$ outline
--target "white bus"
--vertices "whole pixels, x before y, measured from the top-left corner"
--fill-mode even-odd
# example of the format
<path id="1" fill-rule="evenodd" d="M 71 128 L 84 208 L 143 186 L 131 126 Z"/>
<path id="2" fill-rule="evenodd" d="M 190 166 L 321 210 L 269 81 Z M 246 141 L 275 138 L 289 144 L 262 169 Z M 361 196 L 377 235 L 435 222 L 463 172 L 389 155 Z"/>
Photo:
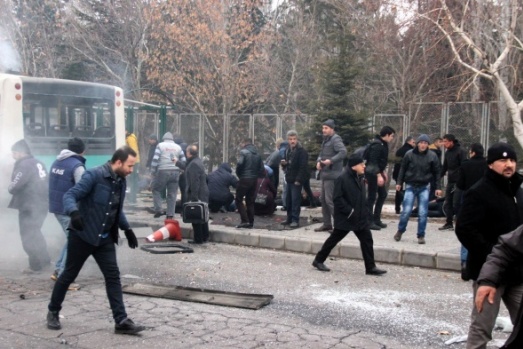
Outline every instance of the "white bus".
<path id="1" fill-rule="evenodd" d="M 18 140 L 25 139 L 29 145 L 34 156 L 44 162 L 48 169 L 61 150 L 67 148 L 67 141 L 73 137 L 80 137 L 86 144 L 86 167 L 90 168 L 104 163 L 109 160 L 115 149 L 125 144 L 124 92 L 118 87 L 96 83 L 46 78 L 38 78 L 7 74 L 0 74 L 0 148 L 1 164 L 4 169 L 7 159 L 11 157 L 10 147 Z"/>

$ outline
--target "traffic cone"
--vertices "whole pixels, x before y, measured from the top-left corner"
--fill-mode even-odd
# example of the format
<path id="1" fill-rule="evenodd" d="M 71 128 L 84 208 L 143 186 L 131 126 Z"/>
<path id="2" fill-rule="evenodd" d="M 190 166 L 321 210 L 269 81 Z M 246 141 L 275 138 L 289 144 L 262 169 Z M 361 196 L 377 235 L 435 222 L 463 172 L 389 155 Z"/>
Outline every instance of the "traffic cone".
<path id="1" fill-rule="evenodd" d="M 155 242 L 163 240 L 167 238 L 171 240 L 181 241 L 182 239 L 180 226 L 178 221 L 173 219 L 166 219 L 164 222 L 165 226 L 156 231 L 152 234 L 147 237 L 146 240 L 148 242 Z"/>

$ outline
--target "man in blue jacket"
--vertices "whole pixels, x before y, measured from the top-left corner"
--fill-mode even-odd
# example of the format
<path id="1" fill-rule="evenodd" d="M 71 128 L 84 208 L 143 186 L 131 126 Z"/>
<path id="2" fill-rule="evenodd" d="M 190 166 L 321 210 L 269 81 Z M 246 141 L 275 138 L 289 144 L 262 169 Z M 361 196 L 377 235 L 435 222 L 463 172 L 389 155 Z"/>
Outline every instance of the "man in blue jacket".
<path id="1" fill-rule="evenodd" d="M 79 182 L 85 170 L 85 163 L 86 159 L 82 156 L 85 150 L 85 144 L 81 139 L 76 137 L 69 140 L 67 149 L 63 149 L 51 166 L 49 177 L 49 212 L 54 214 L 67 237 L 68 233 L 67 230 L 70 223 L 70 217 L 65 213 L 63 203 L 63 197 L 65 193 L 77 183 Z M 66 242 L 55 265 L 55 270 L 51 277 L 52 280 L 56 281 L 63 271 L 65 267 L 67 252 L 67 244 Z M 70 287 L 75 289 L 78 287 Z"/>
<path id="2" fill-rule="evenodd" d="M 132 173 L 136 160 L 136 152 L 127 145 L 116 150 L 109 162 L 105 164 L 86 171 L 79 182 L 65 193 L 63 200 L 65 213 L 71 217 L 68 241 L 68 247 L 65 270 L 56 281 L 48 307 L 47 322 L 47 328 L 55 330 L 61 329 L 59 314 L 69 286 L 74 281 L 88 257 L 93 256 L 104 276 L 107 294 L 115 323 L 115 334 L 135 334 L 145 329 L 145 327 L 137 325 L 127 317 L 124 304 L 119 269 L 117 263 L 115 246 L 118 242 L 118 228 L 124 230 L 130 249 L 138 247 L 137 239 L 129 224 L 123 211 L 126 188 L 126 177 Z"/>

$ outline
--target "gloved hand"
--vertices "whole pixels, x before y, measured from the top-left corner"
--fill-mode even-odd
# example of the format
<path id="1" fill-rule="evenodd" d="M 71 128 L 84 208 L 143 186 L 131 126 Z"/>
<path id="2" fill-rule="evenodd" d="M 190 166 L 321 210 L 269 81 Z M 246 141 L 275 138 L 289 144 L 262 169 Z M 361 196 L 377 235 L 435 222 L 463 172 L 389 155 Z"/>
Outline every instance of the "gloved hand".
<path id="1" fill-rule="evenodd" d="M 84 227 L 84 224 L 83 219 L 81 215 L 78 210 L 74 210 L 76 211 L 71 212 L 70 216 L 71 218 L 71 225 L 75 230 L 79 231 L 83 231 Z"/>
<path id="2" fill-rule="evenodd" d="M 128 229 L 124 231 L 126 237 L 128 241 L 128 244 L 131 249 L 136 249 L 134 248 L 138 247 L 138 241 L 132 229 Z"/>

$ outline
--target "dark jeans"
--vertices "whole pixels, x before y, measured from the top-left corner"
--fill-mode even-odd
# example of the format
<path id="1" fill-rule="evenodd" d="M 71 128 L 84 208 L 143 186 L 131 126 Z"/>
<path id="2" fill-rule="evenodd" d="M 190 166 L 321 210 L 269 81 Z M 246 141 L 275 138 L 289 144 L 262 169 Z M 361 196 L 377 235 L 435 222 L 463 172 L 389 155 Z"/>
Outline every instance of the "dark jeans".
<path id="1" fill-rule="evenodd" d="M 60 311 L 68 289 L 69 285 L 75 280 L 87 258 L 92 255 L 104 276 L 106 291 L 115 323 L 119 323 L 127 317 L 123 300 L 122 289 L 119 269 L 117 264 L 115 246 L 110 237 L 103 239 L 100 246 L 94 246 L 82 240 L 74 231 L 70 231 L 68 239 L 68 248 L 65 271 L 59 277 L 54 286 L 50 302 L 47 308 L 51 311 Z"/>
<path id="2" fill-rule="evenodd" d="M 296 185 L 292 183 L 287 182 L 287 194 L 286 198 L 287 218 L 287 222 L 294 222 L 299 223 L 300 214 L 301 210 L 301 197 L 302 185 Z"/>
<path id="3" fill-rule="evenodd" d="M 22 245 L 29 258 L 29 265 L 31 270 L 37 271 L 49 265 L 51 260 L 47 250 L 47 244 L 41 230 L 43 223 L 47 215 L 47 210 L 21 210 L 19 213 L 19 226 Z"/>
<path id="4" fill-rule="evenodd" d="M 305 192 L 309 200 L 309 206 L 314 207 L 316 207 L 315 201 L 310 184 L 310 178 L 308 178 L 303 184 L 303 189 Z"/>
<path id="5" fill-rule="evenodd" d="M 367 180 L 368 186 L 368 191 L 367 204 L 369 215 L 369 222 L 376 222 L 381 220 L 381 214 L 384 203 L 387 196 L 387 191 L 385 185 L 379 188 L 377 181 L 377 174 L 372 174 L 366 173 L 365 176 Z"/>
<path id="6" fill-rule="evenodd" d="M 453 224 L 453 217 L 458 213 L 461 200 L 462 191 L 457 188 L 455 183 L 448 183 L 446 188 L 445 195 L 445 201 L 443 207 L 445 213 L 446 219 L 446 224 Z"/>
<path id="7" fill-rule="evenodd" d="M 365 229 L 361 230 L 354 231 L 354 232 L 360 242 L 360 246 L 362 253 L 366 270 L 371 270 L 376 266 L 375 264 L 373 246 L 373 240 L 371 232 L 369 229 Z M 333 233 L 330 235 L 324 243 L 320 251 L 316 254 L 315 260 L 321 263 L 325 262 L 332 249 L 351 231 L 342 230 L 338 229 L 334 229 Z"/>
<path id="8" fill-rule="evenodd" d="M 221 207 L 224 206 L 228 210 L 233 201 L 234 201 L 234 197 L 232 193 L 229 193 L 227 199 L 225 200 L 217 200 L 209 199 L 209 203 L 208 206 L 210 211 L 213 212 L 218 212 Z"/>
<path id="9" fill-rule="evenodd" d="M 204 242 L 208 241 L 209 237 L 209 230 L 208 223 L 201 224 L 197 224 L 193 223 L 192 225 L 193 229 L 193 240 L 198 243 Z"/>
<path id="10" fill-rule="evenodd" d="M 257 184 L 257 178 L 240 178 L 236 188 L 236 194 L 235 203 L 241 218 L 241 223 L 248 223 L 253 224 L 254 220 L 254 203 Z M 245 206 L 243 201 L 245 197 Z"/>

